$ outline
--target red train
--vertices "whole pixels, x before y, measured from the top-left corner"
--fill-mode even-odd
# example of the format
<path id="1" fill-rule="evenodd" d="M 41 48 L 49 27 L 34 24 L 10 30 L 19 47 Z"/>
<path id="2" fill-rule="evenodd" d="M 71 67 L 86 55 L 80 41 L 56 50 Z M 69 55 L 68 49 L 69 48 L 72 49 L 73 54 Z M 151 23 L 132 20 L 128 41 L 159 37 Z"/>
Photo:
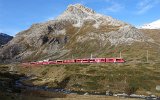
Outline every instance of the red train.
<path id="1" fill-rule="evenodd" d="M 30 62 L 29 64 L 41 65 L 56 64 L 72 64 L 76 63 L 74 64 L 79 63 L 123 63 L 126 61 L 124 59 L 120 58 L 87 58 L 85 59 L 75 59 L 63 60 L 59 60 L 51 61 L 47 60 L 35 62 Z"/>

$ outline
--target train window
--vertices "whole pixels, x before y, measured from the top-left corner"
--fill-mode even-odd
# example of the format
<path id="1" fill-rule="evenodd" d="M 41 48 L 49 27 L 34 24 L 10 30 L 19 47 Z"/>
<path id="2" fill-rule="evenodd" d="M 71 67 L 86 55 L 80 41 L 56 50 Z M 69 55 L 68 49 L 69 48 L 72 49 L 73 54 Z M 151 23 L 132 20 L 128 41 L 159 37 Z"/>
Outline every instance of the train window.
<path id="1" fill-rule="evenodd" d="M 116 61 L 121 61 L 121 59 L 116 59 Z"/>
<path id="2" fill-rule="evenodd" d="M 105 61 L 105 59 L 101 59 L 101 61 Z"/>
<path id="3" fill-rule="evenodd" d="M 108 61 L 113 61 L 113 59 L 108 59 Z"/>
<path id="4" fill-rule="evenodd" d="M 95 59 L 90 59 L 90 61 L 95 61 Z"/>
<path id="5" fill-rule="evenodd" d="M 59 62 L 64 62 L 62 61 L 56 61 Z"/>

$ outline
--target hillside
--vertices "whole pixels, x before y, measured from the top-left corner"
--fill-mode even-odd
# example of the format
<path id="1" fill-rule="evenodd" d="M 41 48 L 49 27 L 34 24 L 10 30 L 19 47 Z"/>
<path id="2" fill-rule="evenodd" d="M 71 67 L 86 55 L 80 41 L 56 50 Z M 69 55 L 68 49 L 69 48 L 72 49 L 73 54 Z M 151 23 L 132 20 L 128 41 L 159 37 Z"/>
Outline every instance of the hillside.
<path id="1" fill-rule="evenodd" d="M 7 44 L 13 37 L 3 33 L 0 33 L 0 47 L 3 45 Z"/>
<path id="2" fill-rule="evenodd" d="M 76 58 L 86 58 L 90 57 L 91 52 L 94 57 L 119 57 L 119 53 L 122 52 L 122 56 L 128 61 L 139 61 L 146 62 L 146 50 L 149 50 L 151 61 L 157 61 L 158 49 L 157 45 L 153 39 L 147 35 L 137 29 L 133 26 L 124 22 L 120 21 L 109 16 L 102 15 L 95 12 L 95 11 L 80 4 L 76 4 L 74 5 L 69 5 L 65 11 L 59 16 L 54 20 L 46 21 L 48 22 L 34 24 L 28 29 L 21 32 L 16 35 L 14 39 L 10 42 L 1 50 L 0 55 L 0 61 L 3 62 L 27 61 L 37 60 L 52 59 L 64 59 L 73 57 Z"/>
<path id="3" fill-rule="evenodd" d="M 160 30 L 158 29 L 140 29 L 140 31 L 141 31 L 145 34 L 152 38 L 153 40 L 154 38 L 154 41 L 158 44 L 160 44 L 160 39 L 159 41 L 160 35 Z"/>

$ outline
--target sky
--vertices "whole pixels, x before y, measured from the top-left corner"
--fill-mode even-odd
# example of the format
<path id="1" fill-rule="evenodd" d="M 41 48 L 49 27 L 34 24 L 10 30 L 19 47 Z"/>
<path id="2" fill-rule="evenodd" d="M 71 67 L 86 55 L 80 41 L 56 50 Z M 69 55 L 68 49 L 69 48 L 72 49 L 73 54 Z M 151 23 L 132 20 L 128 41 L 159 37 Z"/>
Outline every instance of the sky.
<path id="1" fill-rule="evenodd" d="M 84 5 L 85 6 L 94 10 L 98 13 L 105 15 L 110 16 L 119 20 L 126 22 L 135 26 L 140 26 L 144 24 L 152 22 L 156 20 L 160 19 L 160 12 L 159 14 L 160 6 L 160 0 L 0 0 L 0 32 L 1 32 L 14 36 L 19 32 L 27 29 L 33 24 L 43 22 L 54 19 L 58 16 L 64 12 L 69 4 L 74 4 L 79 3 Z"/>

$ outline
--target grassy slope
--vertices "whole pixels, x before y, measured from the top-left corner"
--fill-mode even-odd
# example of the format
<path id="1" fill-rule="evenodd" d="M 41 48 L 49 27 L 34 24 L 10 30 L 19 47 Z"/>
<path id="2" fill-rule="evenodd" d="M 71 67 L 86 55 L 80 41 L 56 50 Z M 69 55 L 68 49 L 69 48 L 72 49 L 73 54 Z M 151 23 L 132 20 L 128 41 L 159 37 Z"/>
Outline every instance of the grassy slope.
<path id="1" fill-rule="evenodd" d="M 160 39 L 159 41 L 160 36 L 159 33 L 160 35 L 160 30 L 152 29 L 144 29 L 146 30 L 142 29 L 140 30 L 145 33 L 147 35 L 151 37 L 158 43 L 160 43 Z"/>
<path id="2" fill-rule="evenodd" d="M 38 76 L 39 76 L 37 80 L 33 80 L 29 81 L 33 84 L 38 85 L 47 85 L 51 87 L 57 87 L 57 84 L 61 83 L 63 81 L 64 83 L 60 86 L 62 87 L 76 91 L 93 92 L 98 92 L 105 93 L 105 91 L 109 91 L 109 90 L 115 93 L 119 93 L 126 92 L 126 93 L 135 92 L 138 94 L 146 94 L 147 96 L 147 91 L 149 91 L 153 94 L 160 95 L 158 91 L 155 90 L 157 84 L 158 86 L 160 82 L 160 70 L 159 63 L 150 64 L 148 63 L 131 63 L 133 64 L 127 63 L 124 64 L 89 64 L 91 65 L 86 64 L 82 64 L 64 65 L 52 65 L 41 67 L 31 67 L 31 70 L 24 68 L 21 69 L 21 72 L 29 73 L 28 71 L 32 71 L 33 72 L 29 72 Z M 64 81 L 67 77 L 70 81 Z M 44 83 L 43 83 L 45 79 L 49 80 Z"/>
<path id="3" fill-rule="evenodd" d="M 153 95 L 154 94 L 158 94 L 159 93 L 155 91 L 155 87 L 159 82 L 159 74 L 160 68 L 155 64 L 151 66 L 151 64 L 134 64 L 136 65 L 132 67 L 127 63 L 123 64 L 90 64 L 92 65 L 84 64 L 62 65 L 37 66 L 27 66 L 30 68 L 25 68 L 21 66 L 20 66 L 15 70 L 19 72 L 19 73 L 32 74 L 37 76 L 37 79 L 31 80 L 30 81 L 31 84 L 42 85 L 47 85 L 51 87 L 55 87 L 57 83 L 61 83 L 62 81 L 65 83 L 64 79 L 66 79 L 66 77 L 70 77 L 69 82 L 66 83 L 66 89 L 69 89 L 77 91 L 92 92 L 96 91 L 97 92 L 104 92 L 109 90 L 115 93 L 122 92 L 124 92 L 127 86 L 134 87 L 138 87 L 137 93 L 140 94 L 146 94 L 146 91 L 151 91 Z M 28 100 L 29 99 L 31 100 L 42 99 L 42 100 L 46 98 L 46 94 L 51 97 L 50 99 L 53 97 L 58 97 L 58 95 L 53 93 L 49 93 L 41 91 L 31 91 L 27 93 L 27 91 L 23 91 L 25 92 L 21 95 L 9 94 L 6 96 L 6 94 L 2 93 L 0 95 L 1 98 L 8 100 L 15 99 L 20 99 L 24 98 L 24 100 Z M 94 99 L 96 100 L 97 98 L 114 100 L 119 99 L 117 100 L 122 100 L 125 98 L 120 98 L 101 96 L 86 96 L 72 95 L 68 95 L 64 98 L 71 100 L 70 99 L 83 99 L 89 100 L 89 99 L 93 100 Z M 49 81 L 42 82 L 44 79 L 48 80 Z M 62 95 L 63 96 L 64 95 L 60 94 L 60 99 Z M 157 66 L 158 67 L 153 67 L 153 66 Z M 38 96 L 41 95 L 41 97 Z M 13 65 L 8 65 L 11 66 Z M 8 70 L 7 68 L 6 71 Z"/>

